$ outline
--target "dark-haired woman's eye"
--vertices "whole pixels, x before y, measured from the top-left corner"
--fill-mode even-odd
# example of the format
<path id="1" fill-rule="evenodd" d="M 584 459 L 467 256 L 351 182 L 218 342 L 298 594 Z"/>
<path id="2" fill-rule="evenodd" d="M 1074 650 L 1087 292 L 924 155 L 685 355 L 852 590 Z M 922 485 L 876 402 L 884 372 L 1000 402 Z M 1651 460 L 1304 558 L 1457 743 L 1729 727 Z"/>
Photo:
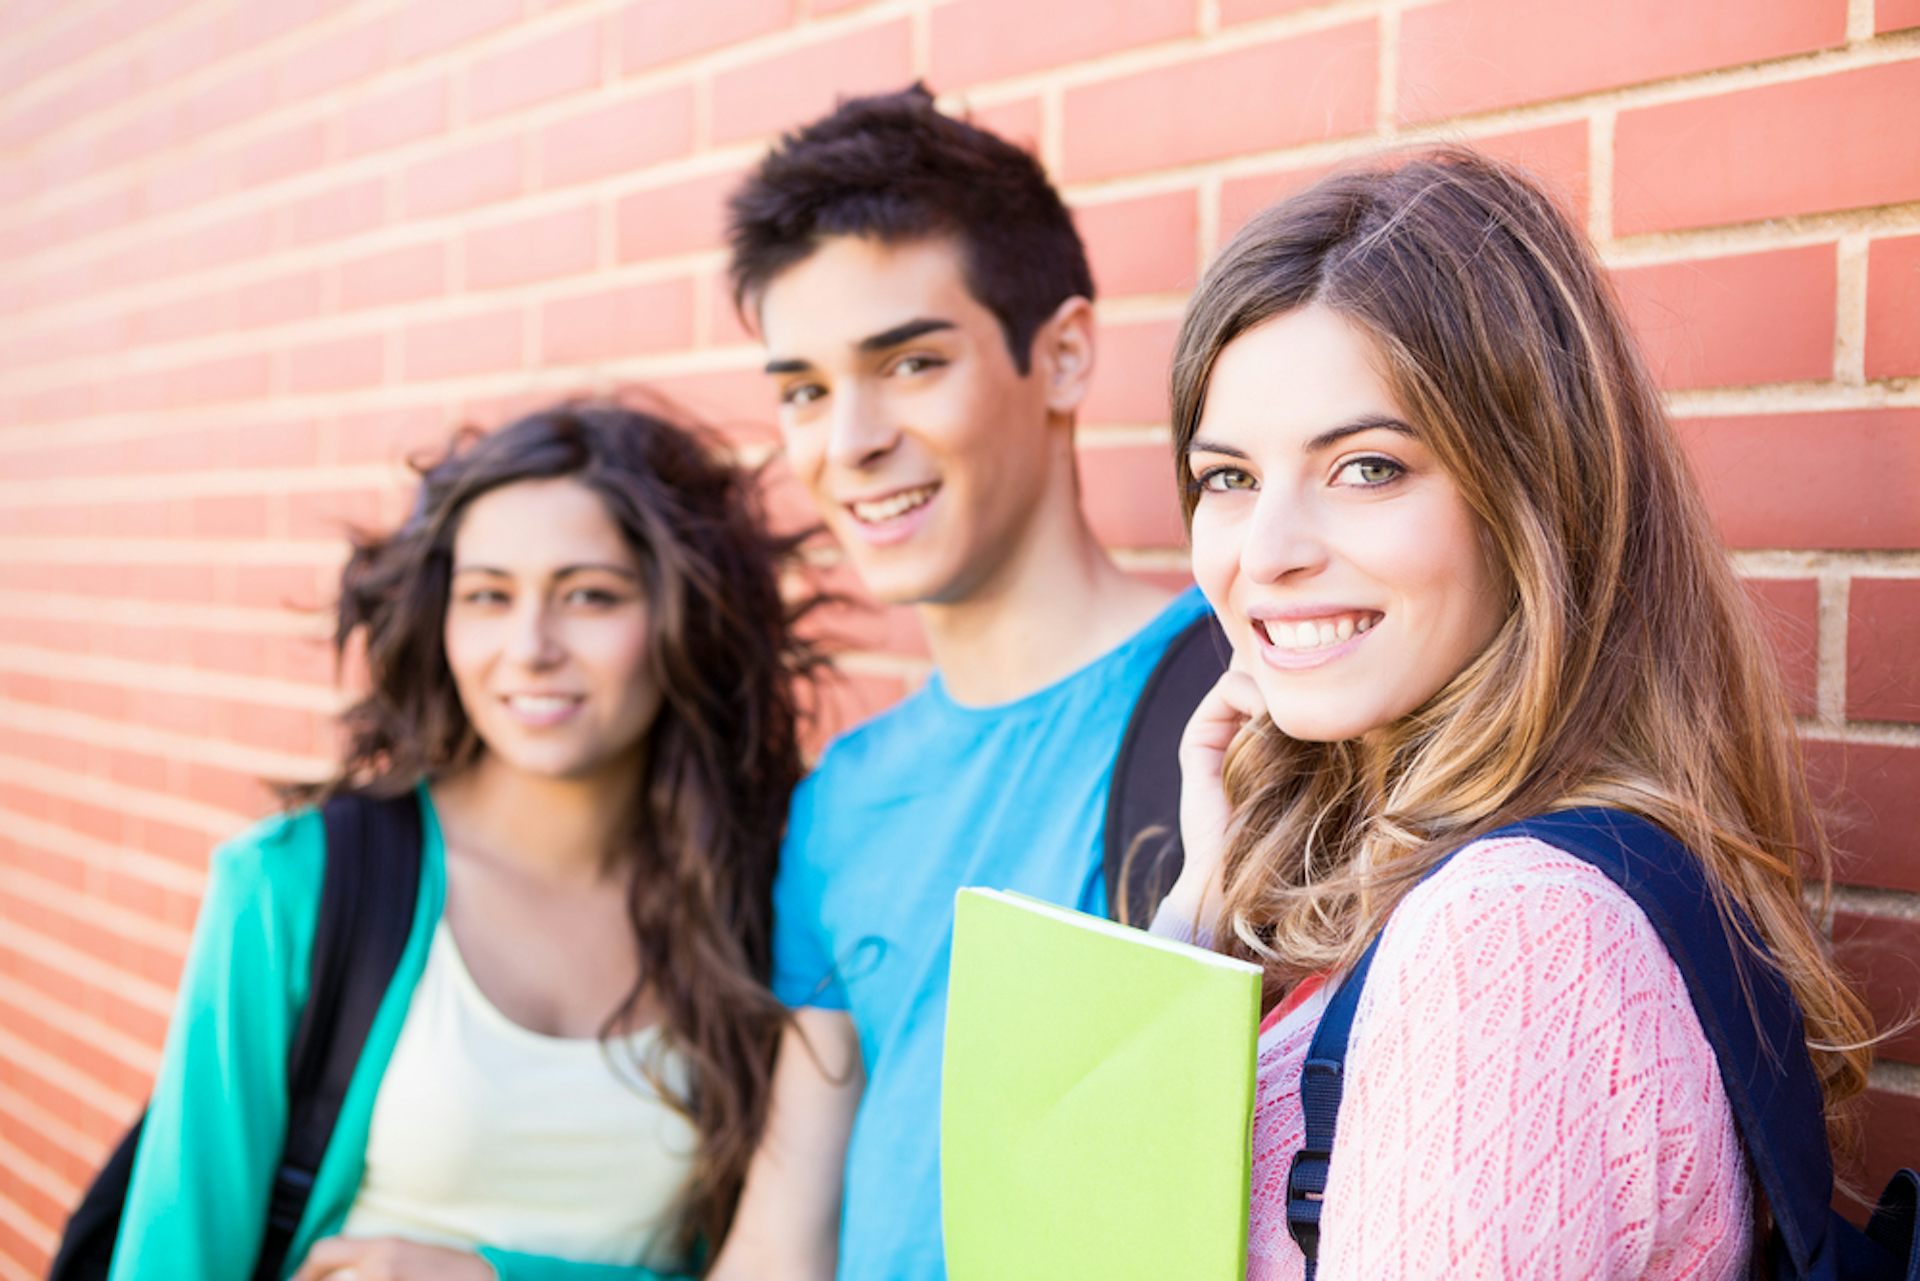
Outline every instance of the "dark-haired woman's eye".
<path id="1" fill-rule="evenodd" d="M 622 594 L 604 588 L 594 587 L 578 587 L 567 592 L 564 599 L 567 603 L 597 609 L 608 608 L 622 603 L 625 598 Z"/>
<path id="2" fill-rule="evenodd" d="M 1379 456 L 1368 456 L 1349 460 L 1341 465 L 1334 475 L 1338 483 L 1361 488 L 1375 488 L 1388 484 L 1405 474 L 1406 468 L 1401 464 L 1391 459 Z"/>
<path id="3" fill-rule="evenodd" d="M 458 594 L 457 598 L 460 604 L 476 607 L 489 607 L 507 603 L 508 596 L 495 587 L 473 588 Z"/>

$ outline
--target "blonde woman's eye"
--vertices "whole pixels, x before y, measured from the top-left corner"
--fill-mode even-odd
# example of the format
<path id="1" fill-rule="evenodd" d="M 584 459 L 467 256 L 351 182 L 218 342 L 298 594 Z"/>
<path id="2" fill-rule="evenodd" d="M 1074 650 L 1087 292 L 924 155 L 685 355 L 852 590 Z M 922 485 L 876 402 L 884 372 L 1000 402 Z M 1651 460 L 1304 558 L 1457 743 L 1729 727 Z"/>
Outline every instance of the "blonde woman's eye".
<path id="1" fill-rule="evenodd" d="M 1404 465 L 1383 457 L 1365 457 L 1351 460 L 1343 464 L 1335 475 L 1339 483 L 1361 487 L 1377 487 L 1389 483 L 1405 473 Z"/>
<path id="2" fill-rule="evenodd" d="M 1203 492 L 1218 493 L 1256 489 L 1256 481 L 1246 470 L 1235 467 L 1219 466 L 1206 469 L 1194 478 L 1194 487 Z"/>

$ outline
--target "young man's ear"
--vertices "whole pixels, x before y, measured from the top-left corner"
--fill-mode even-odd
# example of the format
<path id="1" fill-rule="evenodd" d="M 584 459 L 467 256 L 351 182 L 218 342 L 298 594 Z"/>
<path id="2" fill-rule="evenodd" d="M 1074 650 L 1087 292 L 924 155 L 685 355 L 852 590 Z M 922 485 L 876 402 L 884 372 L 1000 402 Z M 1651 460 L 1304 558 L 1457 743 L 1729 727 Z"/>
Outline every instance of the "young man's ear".
<path id="1" fill-rule="evenodd" d="M 1088 394 L 1095 357 L 1095 336 L 1092 304 L 1085 297 L 1075 296 L 1064 300 L 1036 332 L 1033 344 L 1033 371 L 1045 380 L 1046 403 L 1050 413 L 1072 415 Z"/>

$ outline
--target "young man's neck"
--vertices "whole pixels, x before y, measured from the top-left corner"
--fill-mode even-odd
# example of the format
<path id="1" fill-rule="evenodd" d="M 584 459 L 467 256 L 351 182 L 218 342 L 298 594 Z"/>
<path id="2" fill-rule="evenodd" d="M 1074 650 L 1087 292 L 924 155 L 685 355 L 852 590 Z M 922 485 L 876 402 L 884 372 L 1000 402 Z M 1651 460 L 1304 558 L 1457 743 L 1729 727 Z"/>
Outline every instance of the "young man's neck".
<path id="1" fill-rule="evenodd" d="M 950 695 L 963 705 L 988 706 L 1014 701 L 1068 676 L 1125 641 L 1163 609 L 1171 594 L 1120 570 L 1087 525 L 1076 498 L 1070 491 L 1063 500 L 1045 503 L 1023 543 L 997 572 L 956 602 L 922 604 L 918 609 L 932 656 Z"/>

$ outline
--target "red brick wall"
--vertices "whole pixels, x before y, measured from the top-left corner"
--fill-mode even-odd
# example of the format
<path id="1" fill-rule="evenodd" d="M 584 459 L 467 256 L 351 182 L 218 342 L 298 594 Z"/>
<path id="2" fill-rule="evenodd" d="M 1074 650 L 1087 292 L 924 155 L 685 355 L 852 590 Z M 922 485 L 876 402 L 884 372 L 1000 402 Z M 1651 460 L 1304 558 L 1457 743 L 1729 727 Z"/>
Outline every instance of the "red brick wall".
<path id="1" fill-rule="evenodd" d="M 322 769 L 335 701 L 317 620 L 284 607 L 323 602 L 345 522 L 394 514 L 402 458 L 466 416 L 485 419 L 567 390 L 644 378 L 764 445 L 769 402 L 751 373 L 756 353 L 724 303 L 717 201 L 772 133 L 848 92 L 894 87 L 919 74 L 993 126 L 1035 144 L 1080 215 L 1102 288 L 1102 370 L 1082 440 L 1090 504 L 1101 532 L 1138 571 L 1178 577 L 1184 565 L 1165 452 L 1163 368 L 1185 292 L 1224 236 L 1260 205 L 1380 143 L 1465 139 L 1531 166 L 1559 191 L 1614 265 L 1740 564 L 1775 623 L 1817 767 L 1838 790 L 1847 855 L 1838 932 L 1888 1018 L 1920 995 L 1920 150 L 1920 5 L 1911 0 L 1449 0 L 642 0 L 0 0 L 0 862 L 0 1281 L 40 1274 L 67 1204 L 143 1098 L 212 843 L 268 806 L 254 778 Z M 1920 1160 L 1920 1038 L 1905 1034 L 1877 1072 L 1868 1179 L 1878 1182 L 1896 1149 Z M 852 707 L 893 698 L 925 664 L 911 619 L 897 612 L 863 621 Z"/>

